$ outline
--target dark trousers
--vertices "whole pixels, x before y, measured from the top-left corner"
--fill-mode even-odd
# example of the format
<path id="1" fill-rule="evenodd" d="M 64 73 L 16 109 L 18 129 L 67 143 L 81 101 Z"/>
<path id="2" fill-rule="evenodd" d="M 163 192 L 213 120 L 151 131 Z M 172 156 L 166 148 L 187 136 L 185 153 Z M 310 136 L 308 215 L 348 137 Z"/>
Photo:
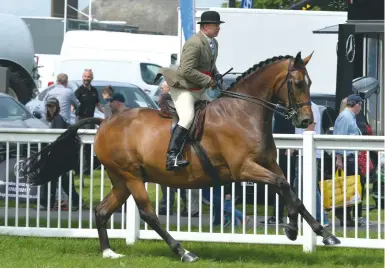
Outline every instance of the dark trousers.
<path id="1" fill-rule="evenodd" d="M 40 204 L 45 207 L 48 207 L 48 183 L 41 186 L 40 199 Z M 55 198 L 56 190 L 59 178 L 56 179 L 51 181 L 51 188 L 49 196 L 50 200 L 50 207 L 53 208 L 55 203 Z M 69 195 L 70 191 L 69 186 L 69 173 L 66 173 L 62 175 L 61 181 L 62 189 Z M 72 206 L 78 206 L 79 204 L 79 196 L 77 192 L 76 191 L 74 182 L 72 182 L 72 186 L 71 190 L 72 196 Z"/>
<path id="2" fill-rule="evenodd" d="M 284 174 L 285 178 L 288 178 L 288 156 L 285 155 L 286 150 L 280 150 L 279 161 L 279 165 Z M 298 158 L 293 156 L 295 155 L 289 156 L 291 158 L 290 163 L 290 184 L 292 188 L 293 188 L 295 180 L 295 170 L 296 158 Z M 283 218 L 283 214 L 285 205 L 284 198 L 281 196 L 279 196 L 279 200 L 278 205 L 279 205 L 278 210 L 278 216 L 280 219 Z M 273 212 L 274 212 L 273 216 L 275 216 L 276 208 L 276 195 L 274 195 L 274 199 Z"/>
<path id="3" fill-rule="evenodd" d="M 355 156 L 353 155 L 349 155 L 351 156 L 347 156 L 346 165 L 346 170 L 345 172 L 346 176 L 350 176 L 355 175 Z M 364 192 L 366 181 L 366 177 L 362 176 L 360 176 L 360 180 L 362 188 L 361 196 L 362 202 L 364 198 L 365 190 Z M 344 209 L 342 208 L 335 208 L 335 213 L 338 219 L 343 220 L 343 215 Z M 351 206 L 346 208 L 347 219 L 348 221 L 352 220 L 353 215 L 351 214 L 352 210 L 356 207 L 352 206 Z M 358 217 L 362 217 L 363 206 L 361 202 L 358 205 Z M 360 171 L 358 167 L 358 169 L 358 174 Z M 354 215 L 354 210 L 353 213 Z"/>
<path id="4" fill-rule="evenodd" d="M 87 175 L 90 170 L 91 161 L 91 157 L 94 158 L 91 155 L 91 144 L 84 144 L 83 149 L 83 171 L 87 171 L 86 172 Z M 84 129 L 95 129 L 95 124 L 86 124 L 81 128 Z M 87 118 L 90 118 L 88 117 L 78 116 L 77 119 L 77 121 Z M 80 158 L 79 159 L 80 161 Z"/>
<path id="5" fill-rule="evenodd" d="M 167 210 L 167 186 L 163 185 L 161 185 L 162 195 L 162 197 L 160 205 L 160 210 Z M 177 193 L 177 189 L 175 188 L 170 188 L 169 191 L 170 202 L 169 200 L 170 213 L 174 212 L 173 211 L 173 207 L 175 199 L 175 194 Z M 184 204 L 184 208 L 188 207 L 187 206 L 187 202 L 186 191 L 185 189 L 181 189 L 180 191 L 180 195 L 182 199 Z"/>

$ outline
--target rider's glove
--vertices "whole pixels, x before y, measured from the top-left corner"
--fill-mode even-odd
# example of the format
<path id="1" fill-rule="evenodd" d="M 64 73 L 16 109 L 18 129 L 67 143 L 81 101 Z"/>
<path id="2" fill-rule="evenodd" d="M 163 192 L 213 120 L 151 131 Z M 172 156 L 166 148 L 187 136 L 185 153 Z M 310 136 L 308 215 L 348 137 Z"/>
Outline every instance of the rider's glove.
<path id="1" fill-rule="evenodd" d="M 214 75 L 214 80 L 216 83 L 220 82 L 220 84 L 223 84 L 223 79 L 221 74 L 218 73 Z"/>

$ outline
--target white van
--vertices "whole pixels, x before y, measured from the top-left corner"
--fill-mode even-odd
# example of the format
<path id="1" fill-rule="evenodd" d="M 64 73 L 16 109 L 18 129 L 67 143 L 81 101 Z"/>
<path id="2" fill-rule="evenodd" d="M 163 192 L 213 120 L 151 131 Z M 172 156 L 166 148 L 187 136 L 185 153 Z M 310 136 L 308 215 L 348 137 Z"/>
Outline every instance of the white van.
<path id="1" fill-rule="evenodd" d="M 59 63 L 56 67 L 55 74 L 62 73 L 68 74 L 70 80 L 76 80 L 81 78 L 84 69 L 92 69 L 96 80 L 101 80 L 116 81 L 134 84 L 141 88 L 153 99 L 158 85 L 153 83 L 155 77 L 160 67 L 167 67 L 175 63 L 178 47 L 178 36 L 148 35 L 116 32 L 98 31 L 80 31 L 70 31 L 66 33 L 61 50 Z"/>

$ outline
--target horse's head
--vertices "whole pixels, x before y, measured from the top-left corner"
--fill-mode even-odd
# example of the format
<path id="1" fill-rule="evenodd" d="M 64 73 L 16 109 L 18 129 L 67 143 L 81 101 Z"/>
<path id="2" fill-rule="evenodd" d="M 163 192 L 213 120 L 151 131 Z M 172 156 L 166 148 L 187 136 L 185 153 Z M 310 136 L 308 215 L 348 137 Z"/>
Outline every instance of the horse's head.
<path id="1" fill-rule="evenodd" d="M 305 128 L 313 123 L 313 115 L 311 107 L 310 92 L 311 81 L 307 71 L 306 66 L 310 60 L 313 53 L 302 60 L 301 57 L 301 52 L 299 52 L 293 60 L 293 58 L 286 60 L 284 66 L 287 68 L 283 68 L 278 78 L 279 78 L 276 84 L 276 97 L 289 109 L 292 114 L 292 122 L 295 127 L 300 128 Z"/>

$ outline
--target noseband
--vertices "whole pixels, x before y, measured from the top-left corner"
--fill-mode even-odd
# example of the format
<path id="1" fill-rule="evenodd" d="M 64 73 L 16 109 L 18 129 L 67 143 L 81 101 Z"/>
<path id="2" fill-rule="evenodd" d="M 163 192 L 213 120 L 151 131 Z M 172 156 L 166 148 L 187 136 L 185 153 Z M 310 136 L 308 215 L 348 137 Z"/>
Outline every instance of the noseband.
<path id="1" fill-rule="evenodd" d="M 278 89 L 279 93 L 286 81 L 288 93 L 289 108 L 283 107 L 278 104 L 273 103 L 259 97 L 255 97 L 250 95 L 229 91 L 221 88 L 221 92 L 223 96 L 227 96 L 244 100 L 261 105 L 266 108 L 283 116 L 287 119 L 291 118 L 298 113 L 299 109 L 305 106 L 311 106 L 311 102 L 298 103 L 293 92 L 292 83 L 293 85 L 293 78 L 291 73 L 294 71 L 299 70 L 299 68 L 292 69 L 293 65 L 292 63 L 293 59 L 290 59 L 288 67 L 288 71 L 285 79 L 282 83 Z M 305 75 L 309 82 L 309 88 L 311 84 L 311 81 L 309 77 L 306 68 L 305 70 Z M 284 112 L 278 111 L 283 110 Z"/>

